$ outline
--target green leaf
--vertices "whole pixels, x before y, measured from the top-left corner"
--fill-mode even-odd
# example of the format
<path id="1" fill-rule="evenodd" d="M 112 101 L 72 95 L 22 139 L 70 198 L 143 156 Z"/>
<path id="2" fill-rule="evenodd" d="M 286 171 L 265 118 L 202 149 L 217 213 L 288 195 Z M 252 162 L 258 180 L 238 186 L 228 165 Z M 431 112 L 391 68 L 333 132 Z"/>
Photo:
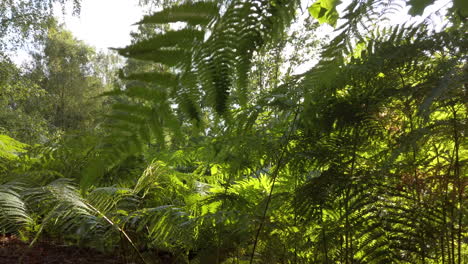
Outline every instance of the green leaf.
<path id="1" fill-rule="evenodd" d="M 199 30 L 191 29 L 184 29 L 180 30 L 174 31 L 169 31 L 163 34 L 159 34 L 147 39 L 140 41 L 125 48 L 121 49 L 116 49 L 120 52 L 129 53 L 137 53 L 150 52 L 157 49 L 166 48 L 189 49 L 194 45 L 194 41 L 202 41 L 204 36 L 204 32 Z"/>
<path id="2" fill-rule="evenodd" d="M 339 15 L 336 9 L 336 6 L 341 3 L 340 2 L 339 0 L 318 0 L 308 8 L 309 13 L 321 23 L 326 23 L 334 27 L 336 26 L 337 21 L 339 17 Z"/>
<path id="3" fill-rule="evenodd" d="M 409 11 L 409 14 L 413 16 L 420 15 L 422 15 L 426 7 L 434 3 L 434 0 L 410 0 L 406 3 L 411 7 Z"/>
<path id="4" fill-rule="evenodd" d="M 135 73 L 127 75 L 128 76 L 121 75 L 120 78 L 126 80 L 136 80 L 151 83 L 155 83 L 161 86 L 168 87 L 176 87 L 178 83 L 177 75 L 171 73 L 163 72 L 144 72 L 142 73 Z"/>
<path id="5" fill-rule="evenodd" d="M 213 165 L 210 170 L 211 171 L 211 175 L 215 175 L 217 174 L 219 170 L 219 166 L 217 165 Z"/>
<path id="6" fill-rule="evenodd" d="M 468 1 L 464 0 L 453 0 L 453 7 L 458 11 L 459 15 L 460 15 L 465 18 L 468 17 Z"/>
<path id="7" fill-rule="evenodd" d="M 4 135 L 0 134 L 0 158 L 2 158 L 11 159 L 16 158 L 17 154 L 22 153 L 20 152 L 25 152 L 25 149 L 28 145 L 18 141 L 6 135 Z"/>
<path id="8" fill-rule="evenodd" d="M 157 12 L 152 15 L 146 16 L 138 24 L 145 24 L 152 23 L 161 24 L 175 22 L 185 22 L 191 25 L 207 25 L 212 19 L 218 15 L 218 8 L 216 2 L 199 2 L 193 3 L 189 2 L 181 5 L 176 6 Z"/>

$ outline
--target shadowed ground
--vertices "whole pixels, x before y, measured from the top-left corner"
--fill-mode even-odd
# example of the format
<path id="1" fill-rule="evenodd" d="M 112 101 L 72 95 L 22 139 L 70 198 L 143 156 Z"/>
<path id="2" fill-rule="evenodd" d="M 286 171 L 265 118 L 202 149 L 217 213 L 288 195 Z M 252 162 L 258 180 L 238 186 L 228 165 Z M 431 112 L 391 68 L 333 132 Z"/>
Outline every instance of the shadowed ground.
<path id="1" fill-rule="evenodd" d="M 119 264 L 124 263 L 119 256 L 111 255 L 106 255 L 91 249 L 87 249 L 70 246 L 57 245 L 44 242 L 39 242 L 31 247 L 14 236 L 0 236 L 0 264 L 14 264 L 18 263 L 27 264 L 89 264 L 93 263 L 114 264 Z"/>

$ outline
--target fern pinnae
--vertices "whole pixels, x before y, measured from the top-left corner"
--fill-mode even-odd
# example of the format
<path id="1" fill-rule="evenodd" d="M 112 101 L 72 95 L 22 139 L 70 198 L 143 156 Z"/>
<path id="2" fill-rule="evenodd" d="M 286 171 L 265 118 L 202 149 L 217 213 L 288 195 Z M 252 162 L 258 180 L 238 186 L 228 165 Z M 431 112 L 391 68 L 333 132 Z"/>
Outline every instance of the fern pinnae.
<path id="1" fill-rule="evenodd" d="M 208 25 L 213 19 L 217 17 L 219 13 L 218 4 L 214 1 L 205 1 L 191 2 L 191 1 L 183 4 L 174 6 L 144 17 L 138 24 L 146 24 L 150 23 L 163 24 L 175 22 L 185 22 L 191 25 Z"/>
<path id="2" fill-rule="evenodd" d="M 5 184 L 0 186 L 0 230 L 3 232 L 17 232 L 21 226 L 27 226 L 33 223 L 33 221 L 29 214 L 29 211 L 26 204 L 23 200 L 21 194 L 22 188 L 18 186 Z"/>

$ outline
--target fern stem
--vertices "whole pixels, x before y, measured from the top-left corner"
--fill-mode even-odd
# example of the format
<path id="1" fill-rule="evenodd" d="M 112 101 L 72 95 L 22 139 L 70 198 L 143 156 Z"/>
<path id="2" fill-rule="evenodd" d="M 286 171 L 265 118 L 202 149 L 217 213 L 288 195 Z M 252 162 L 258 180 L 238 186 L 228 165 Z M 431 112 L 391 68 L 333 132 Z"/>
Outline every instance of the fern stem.
<path id="1" fill-rule="evenodd" d="M 415 189 L 417 202 L 419 208 L 424 208 L 423 203 L 421 196 L 421 192 L 423 187 L 423 180 L 420 180 L 418 176 L 417 157 L 417 151 L 416 142 L 412 142 L 412 157 L 411 164 L 413 171 L 413 175 L 415 183 Z M 424 221 L 419 221 L 419 225 L 421 229 L 421 236 L 419 240 L 420 247 L 420 251 L 422 264 L 426 264 L 426 251 L 425 247 L 426 247 L 424 230 Z M 414 133 L 415 127 L 413 115 L 411 107 L 408 101 L 408 114 L 410 129 L 410 133 Z"/>
<path id="2" fill-rule="evenodd" d="M 442 213 L 443 221 L 440 234 L 440 248 L 441 252 L 442 264 L 445 264 L 445 248 L 444 243 L 446 232 L 446 207 L 444 201 L 442 201 L 441 208 Z M 436 170 L 436 177 L 439 178 L 440 176 L 439 174 L 441 165 L 440 160 L 440 155 L 439 150 L 436 144 L 434 144 L 433 148 L 434 148 L 436 160 L 436 165 L 437 169 Z M 445 184 L 445 178 L 441 178 L 441 184 Z M 443 189 L 443 185 L 441 188 L 441 194 L 442 196 Z"/>
<path id="3" fill-rule="evenodd" d="M 447 220 L 449 212 L 451 215 L 452 211 L 451 208 L 452 208 L 450 200 L 449 193 L 450 176 L 451 164 L 448 168 L 447 174 L 444 180 L 444 189 L 445 187 L 444 194 L 444 228 L 447 244 L 447 249 L 448 263 L 453 263 L 452 260 L 453 254 L 452 256 L 451 245 L 451 229 L 449 229 L 449 224 L 450 224 Z M 450 210 L 450 212 L 447 211 Z"/>
<path id="4" fill-rule="evenodd" d="M 353 241 L 349 221 L 349 203 L 351 188 L 347 182 L 345 193 L 345 214 L 346 220 L 345 218 L 346 234 L 346 263 L 353 263 L 354 256 L 353 255 Z M 357 153 L 357 147 L 359 136 L 359 125 L 356 125 L 354 129 L 354 134 L 352 152 L 352 158 L 350 174 L 350 180 L 352 180 L 354 176 L 354 172 L 355 168 Z"/>
<path id="5" fill-rule="evenodd" d="M 325 259 L 325 264 L 327 264 L 329 263 L 328 256 L 328 251 L 326 237 L 325 227 L 323 219 L 323 206 L 322 204 L 320 210 L 321 214 L 321 218 L 322 230 L 323 243 Z"/>
<path id="6" fill-rule="evenodd" d="M 349 217 L 348 198 L 349 200 L 348 190 L 345 190 L 345 202 L 344 200 L 345 206 L 345 263 L 348 264 L 349 262 Z"/>
<path id="7" fill-rule="evenodd" d="M 451 237 L 451 243 L 452 259 L 452 263 L 455 264 L 455 232 L 454 221 L 455 217 L 454 206 L 455 208 L 454 200 L 451 205 L 451 219 L 450 223 L 451 227 L 451 233 L 450 231 Z M 454 192 L 453 190 L 452 193 Z"/>
<path id="8" fill-rule="evenodd" d="M 298 206 L 297 203 L 297 199 L 293 199 L 293 203 L 294 225 L 297 229 L 298 228 L 297 219 L 297 210 Z M 297 264 L 297 242 L 299 241 L 298 232 L 296 232 L 294 236 L 295 236 L 294 245 L 294 264 Z M 294 184 L 294 193 L 297 193 L 297 188 L 298 184 L 297 175 L 299 174 L 293 174 L 295 175 Z"/>
<path id="9" fill-rule="evenodd" d="M 97 213 L 112 226 L 116 228 L 127 240 L 136 252 L 137 254 L 144 264 L 148 264 L 148 263 L 144 258 L 143 256 L 134 243 L 125 231 L 119 226 L 110 219 L 103 213 L 101 212 L 96 208 L 87 202 L 85 201 L 83 201 L 84 203 Z"/>
<path id="10" fill-rule="evenodd" d="M 285 154 L 289 140 L 293 131 L 297 118 L 299 111 L 299 106 L 295 112 L 293 120 L 291 125 L 287 131 L 285 132 L 286 136 L 285 142 L 282 148 L 282 150 L 278 159 L 277 165 L 272 175 L 272 184 L 266 203 L 260 223 L 258 228 L 256 234 L 249 264 L 252 264 L 254 259 L 256 249 L 260 233 L 262 231 L 266 218 L 267 213 L 271 199 L 278 174 L 284 160 Z"/>
<path id="11" fill-rule="evenodd" d="M 458 231 L 457 238 L 458 246 L 457 250 L 458 258 L 458 264 L 461 264 L 461 254 L 462 232 L 462 227 L 463 223 L 462 220 L 463 196 L 463 191 L 461 179 L 460 174 L 459 151 L 459 137 L 457 123 L 457 112 L 454 105 L 452 105 L 453 121 L 453 131 L 455 159 L 454 170 L 454 177 L 457 182 L 458 196 L 458 205 L 459 209 L 458 218 Z"/>

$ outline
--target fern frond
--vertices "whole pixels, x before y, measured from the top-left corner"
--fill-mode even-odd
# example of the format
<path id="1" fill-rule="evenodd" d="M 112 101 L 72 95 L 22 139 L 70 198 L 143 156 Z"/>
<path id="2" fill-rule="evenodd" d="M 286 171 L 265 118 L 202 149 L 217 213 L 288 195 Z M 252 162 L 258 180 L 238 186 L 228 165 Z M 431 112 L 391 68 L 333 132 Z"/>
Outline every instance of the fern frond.
<path id="1" fill-rule="evenodd" d="M 219 12 L 218 6 L 215 1 L 207 1 L 193 2 L 189 2 L 171 7 L 144 17 L 138 24 L 149 24 L 147 23 L 163 24 L 177 22 L 185 22 L 190 25 L 205 25 L 209 24 L 212 20 L 218 16 Z"/>
<path id="2" fill-rule="evenodd" d="M 135 209 L 139 201 L 139 199 L 134 193 L 132 189 L 125 188 L 111 187 L 101 187 L 93 190 L 88 194 L 86 198 L 87 202 L 102 213 L 107 214 L 110 212 L 114 213 L 119 210 L 130 210 Z"/>
<path id="3" fill-rule="evenodd" d="M 92 216 L 92 211 L 79 194 L 77 189 L 73 185 L 73 181 L 66 179 L 58 179 L 45 186 L 26 190 L 24 194 L 27 203 L 34 207 L 36 212 L 45 215 L 42 226 L 49 225 L 56 225 L 64 231 L 77 228 L 81 223 L 84 220 L 91 216 Z"/>
<path id="4" fill-rule="evenodd" d="M 21 196 L 22 188 L 17 186 L 4 184 L 6 185 L 0 185 L 0 232 L 4 233 L 15 232 L 19 231 L 20 228 L 30 225 L 33 221 L 29 214 L 29 211 L 26 204 Z"/>
<path id="5" fill-rule="evenodd" d="M 205 33 L 193 29 L 189 27 L 178 31 L 168 31 L 149 40 L 145 40 L 120 50 L 123 55 L 136 58 L 155 60 L 171 66 L 177 65 L 175 61 L 177 56 L 188 60 L 178 65 L 183 71 L 182 76 L 194 72 L 198 77 L 199 85 L 192 85 L 186 96 L 192 97 L 194 91 L 202 88 L 205 92 L 207 102 L 219 113 L 226 113 L 229 94 L 235 89 L 246 92 L 246 86 L 247 74 L 250 69 L 250 63 L 254 51 L 259 49 L 267 43 L 279 37 L 293 18 L 298 1 L 234 1 L 227 6 L 225 11 L 215 22 L 211 27 L 210 33 Z M 159 20 L 158 17 L 163 17 L 180 12 L 180 19 L 184 21 L 183 15 L 195 14 L 195 11 L 186 12 L 192 8 L 200 8 L 199 15 L 205 15 L 204 11 L 211 14 L 218 13 L 217 8 L 212 2 L 196 2 L 173 7 L 157 13 L 151 17 L 145 19 L 140 23 L 166 23 L 170 20 Z M 184 54 L 182 50 L 178 50 L 181 43 L 192 47 L 188 54 Z M 176 49 L 179 53 L 172 56 L 163 55 L 169 50 L 161 48 L 165 46 L 170 47 L 172 53 Z M 172 22 L 176 20 L 178 15 L 174 15 Z M 185 108 L 191 112 L 193 107 Z M 195 103 L 200 100 L 192 98 Z M 168 61 L 169 57 L 174 60 Z"/>

